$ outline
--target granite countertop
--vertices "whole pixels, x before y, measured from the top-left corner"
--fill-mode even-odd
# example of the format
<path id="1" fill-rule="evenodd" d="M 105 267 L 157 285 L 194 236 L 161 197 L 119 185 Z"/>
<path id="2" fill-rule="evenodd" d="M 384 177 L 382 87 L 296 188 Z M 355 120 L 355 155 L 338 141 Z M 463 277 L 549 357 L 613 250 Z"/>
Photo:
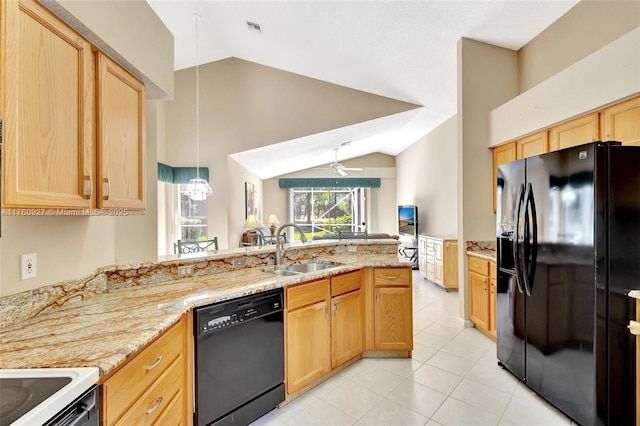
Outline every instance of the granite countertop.
<path id="1" fill-rule="evenodd" d="M 637 299 L 640 299 L 640 290 L 633 290 L 628 293 L 628 295 L 629 297 Z"/>
<path id="2" fill-rule="evenodd" d="M 283 277 L 265 272 L 265 267 L 254 267 L 152 284 L 138 285 L 90 295 L 80 302 L 72 303 L 38 315 L 25 321 L 10 325 L 0 330 L 0 369 L 17 368 L 44 368 L 99 367 L 101 377 L 111 372 L 128 358 L 178 321 L 186 312 L 195 307 L 308 281 L 367 267 L 403 267 L 412 265 L 392 254 L 342 253 L 338 255 L 317 257 L 316 261 L 339 263 L 338 267 L 302 275 Z"/>
<path id="3" fill-rule="evenodd" d="M 496 262 L 496 241 L 466 241 L 466 254 L 469 255 L 479 257 L 491 261 Z"/>

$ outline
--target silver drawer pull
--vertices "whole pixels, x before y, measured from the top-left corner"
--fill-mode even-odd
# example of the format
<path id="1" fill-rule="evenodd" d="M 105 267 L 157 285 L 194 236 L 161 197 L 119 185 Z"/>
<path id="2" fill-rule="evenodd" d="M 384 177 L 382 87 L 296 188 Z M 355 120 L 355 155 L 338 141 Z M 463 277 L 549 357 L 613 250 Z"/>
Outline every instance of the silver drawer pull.
<path id="1" fill-rule="evenodd" d="M 632 334 L 635 335 L 640 335 L 640 322 L 635 321 L 631 320 L 628 326 L 627 326 Z"/>
<path id="2" fill-rule="evenodd" d="M 397 279 L 400 277 L 398 276 L 386 276 L 386 278 L 392 280 Z"/>
<path id="3" fill-rule="evenodd" d="M 146 371 L 149 371 L 153 369 L 162 361 L 163 357 L 161 354 L 160 356 L 158 356 L 155 363 L 151 365 L 146 367 Z"/>
<path id="4" fill-rule="evenodd" d="M 163 400 L 163 397 L 161 396 L 159 397 L 158 397 L 154 406 L 146 411 L 146 414 L 150 414 L 152 413 L 159 407 Z"/>

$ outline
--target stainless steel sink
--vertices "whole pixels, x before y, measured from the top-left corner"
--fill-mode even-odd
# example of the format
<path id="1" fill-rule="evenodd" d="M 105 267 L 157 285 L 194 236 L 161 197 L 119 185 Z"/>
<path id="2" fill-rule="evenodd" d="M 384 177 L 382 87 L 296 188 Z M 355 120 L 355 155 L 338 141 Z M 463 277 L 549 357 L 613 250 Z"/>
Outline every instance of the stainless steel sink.
<path id="1" fill-rule="evenodd" d="M 305 263 L 292 265 L 282 269 L 269 269 L 264 271 L 266 272 L 280 276 L 291 276 L 314 272 L 338 267 L 339 265 L 330 264 L 324 263 Z"/>
<path id="2" fill-rule="evenodd" d="M 284 270 L 291 271 L 301 273 L 308 273 L 338 267 L 338 265 L 329 264 L 325 263 L 304 263 L 302 264 L 297 264 L 289 266 Z"/>
<path id="3" fill-rule="evenodd" d="M 299 275 L 302 273 L 298 272 L 292 271 L 285 269 L 276 269 L 272 270 L 265 270 L 265 272 L 280 276 L 290 276 Z"/>

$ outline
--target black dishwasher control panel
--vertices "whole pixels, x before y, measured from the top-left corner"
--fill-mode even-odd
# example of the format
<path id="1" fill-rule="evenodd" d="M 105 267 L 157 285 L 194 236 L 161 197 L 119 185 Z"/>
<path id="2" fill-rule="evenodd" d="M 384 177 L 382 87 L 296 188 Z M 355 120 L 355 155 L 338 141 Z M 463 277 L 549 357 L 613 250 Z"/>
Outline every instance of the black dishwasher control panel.
<path id="1" fill-rule="evenodd" d="M 201 335 L 206 333 L 218 331 L 244 322 L 263 317 L 270 314 L 283 310 L 283 291 L 281 289 L 273 291 L 267 292 L 196 308 L 195 313 L 198 326 L 198 334 Z"/>

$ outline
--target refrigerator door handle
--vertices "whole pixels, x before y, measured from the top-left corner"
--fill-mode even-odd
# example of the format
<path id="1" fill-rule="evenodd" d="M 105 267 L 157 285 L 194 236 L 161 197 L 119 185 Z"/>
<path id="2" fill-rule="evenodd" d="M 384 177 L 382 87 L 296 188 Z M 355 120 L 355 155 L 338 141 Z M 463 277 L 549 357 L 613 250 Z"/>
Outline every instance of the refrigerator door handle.
<path id="1" fill-rule="evenodd" d="M 520 222 L 522 206 L 524 205 L 524 184 L 520 184 L 517 195 L 517 205 L 515 221 L 515 234 L 513 247 L 514 267 L 516 274 L 516 279 L 515 279 L 518 289 L 520 293 L 524 293 L 522 286 L 523 275 L 520 265 L 520 228 L 521 220 Z"/>
<path id="2" fill-rule="evenodd" d="M 533 291 L 533 285 L 535 276 L 537 261 L 538 242 L 537 237 L 538 231 L 537 218 L 536 207 L 533 190 L 531 184 L 529 184 L 529 197 L 530 213 L 532 225 L 532 240 L 530 274 L 528 280 L 528 285 L 530 293 Z"/>
<path id="3" fill-rule="evenodd" d="M 537 217 L 535 207 L 535 201 L 533 197 L 533 192 L 532 185 L 529 183 L 525 193 L 524 225 L 525 231 L 523 237 L 523 247 L 526 247 L 522 256 L 524 286 L 527 296 L 531 296 L 533 281 L 535 277 L 535 272 L 537 257 Z"/>

